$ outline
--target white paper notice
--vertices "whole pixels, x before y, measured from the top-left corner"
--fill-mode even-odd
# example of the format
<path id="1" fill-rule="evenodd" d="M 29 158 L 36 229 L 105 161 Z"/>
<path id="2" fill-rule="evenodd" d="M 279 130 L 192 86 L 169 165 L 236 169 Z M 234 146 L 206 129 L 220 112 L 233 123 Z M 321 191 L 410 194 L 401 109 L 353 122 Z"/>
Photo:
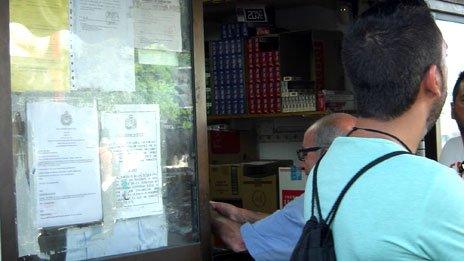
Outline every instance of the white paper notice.
<path id="1" fill-rule="evenodd" d="M 162 183 L 160 137 L 160 118 L 158 105 L 118 105 L 115 112 L 107 113 L 102 113 L 101 117 L 102 139 L 102 144 L 106 143 L 113 155 L 113 173 L 114 177 L 116 198 L 115 207 L 115 215 L 116 219 L 124 219 L 159 214 L 163 214 L 162 189 Z"/>
<path id="2" fill-rule="evenodd" d="M 84 106 L 75 106 L 62 102 L 45 101 L 47 102 L 32 102 L 27 104 L 27 120 L 29 147 L 29 166 L 34 188 L 36 221 L 36 228 L 53 227 L 94 222 L 102 220 L 102 206 L 100 182 L 98 120 L 96 105 Z"/>
<path id="3" fill-rule="evenodd" d="M 72 89 L 99 89 L 105 91 L 135 91 L 134 42 L 133 23 L 130 5 L 132 1 L 120 0 L 81 0 L 79 1 L 72 1 L 72 11 L 70 12 L 71 26 L 71 61 Z"/>
<path id="4" fill-rule="evenodd" d="M 153 49 L 180 52 L 182 51 L 181 18 L 179 0 L 134 0 L 134 19 L 135 41 L 135 47 L 142 49 Z"/>

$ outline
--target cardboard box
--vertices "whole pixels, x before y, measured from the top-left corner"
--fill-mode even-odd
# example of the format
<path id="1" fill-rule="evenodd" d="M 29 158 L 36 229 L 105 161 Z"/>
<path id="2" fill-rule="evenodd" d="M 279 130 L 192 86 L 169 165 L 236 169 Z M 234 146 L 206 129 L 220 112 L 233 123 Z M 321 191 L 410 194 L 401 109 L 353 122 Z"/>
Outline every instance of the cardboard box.
<path id="1" fill-rule="evenodd" d="M 290 167 L 279 167 L 279 205 L 281 209 L 288 203 L 295 198 L 299 196 L 304 193 L 307 179 L 307 175 L 296 166 Z"/>
<path id="2" fill-rule="evenodd" d="M 292 161 L 258 161 L 246 163 L 243 164 L 243 170 L 241 179 L 240 194 L 242 199 L 243 207 L 247 209 L 267 213 L 272 213 L 278 209 L 278 171 L 279 167 L 292 165 Z"/>
<path id="3" fill-rule="evenodd" d="M 243 166 L 240 164 L 223 164 L 219 165 L 210 165 L 209 181 L 210 185 L 210 198 L 213 200 L 229 200 L 234 199 L 239 200 L 241 199 L 239 187 L 241 183 L 241 179 L 243 175 Z"/>
<path id="4" fill-rule="evenodd" d="M 240 163 L 246 161 L 252 161 L 258 159 L 258 143 L 256 133 L 253 131 L 240 131 L 234 130 L 214 131 L 210 130 L 208 133 L 209 137 L 208 141 L 209 145 L 209 150 L 208 148 L 210 164 L 217 164 Z M 245 105 L 242 101 L 239 109 L 244 110 Z"/>
<path id="5" fill-rule="evenodd" d="M 291 160 L 260 161 L 232 164 L 228 164 L 210 165 L 210 198 L 217 201 L 236 202 L 246 209 L 268 213 L 272 213 L 277 210 L 279 206 L 278 179 L 278 175 L 279 167 L 293 165 Z"/>

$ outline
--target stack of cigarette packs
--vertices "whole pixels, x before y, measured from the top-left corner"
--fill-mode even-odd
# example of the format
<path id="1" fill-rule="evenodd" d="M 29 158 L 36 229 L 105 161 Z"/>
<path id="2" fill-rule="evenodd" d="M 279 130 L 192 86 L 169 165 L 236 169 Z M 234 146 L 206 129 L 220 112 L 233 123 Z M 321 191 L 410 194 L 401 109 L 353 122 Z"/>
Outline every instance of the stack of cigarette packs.
<path id="1" fill-rule="evenodd" d="M 246 113 L 245 78 L 244 69 L 244 40 L 248 35 L 247 26 L 241 22 L 234 24 L 225 24 L 221 26 L 221 40 L 211 42 L 211 73 L 212 81 L 213 113 L 218 115 L 241 114 Z"/>
<path id="2" fill-rule="evenodd" d="M 254 37 L 247 39 L 245 49 L 247 89 L 248 109 L 250 114 L 261 114 L 281 112 L 281 99 L 280 76 L 280 72 L 279 51 L 275 50 L 267 51 L 260 50 L 260 37 Z"/>

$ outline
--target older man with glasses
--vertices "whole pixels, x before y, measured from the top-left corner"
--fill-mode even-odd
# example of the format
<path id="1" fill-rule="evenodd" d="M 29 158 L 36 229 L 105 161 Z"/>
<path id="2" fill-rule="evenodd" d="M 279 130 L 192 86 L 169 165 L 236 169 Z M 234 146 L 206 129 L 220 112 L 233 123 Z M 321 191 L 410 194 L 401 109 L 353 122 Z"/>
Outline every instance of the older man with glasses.
<path id="1" fill-rule="evenodd" d="M 343 136 L 353 129 L 356 120 L 353 116 L 343 113 L 336 113 L 327 116 L 317 121 L 306 130 L 303 140 L 302 148 L 297 151 L 298 158 L 300 161 L 301 168 L 307 175 L 320 157 L 328 148 L 334 139 L 339 136 Z"/>
<path id="2" fill-rule="evenodd" d="M 212 228 L 214 233 L 222 239 L 227 246 L 235 252 L 239 252 L 248 250 L 252 257 L 257 260 L 288 260 L 301 234 L 305 221 L 303 217 L 304 199 L 304 195 L 296 198 L 285 206 L 282 210 L 278 210 L 271 215 L 264 213 L 252 211 L 236 207 L 227 203 L 215 202 L 211 202 L 212 210 Z M 327 150 L 334 139 L 339 136 L 343 136 L 354 128 L 356 120 L 352 115 L 341 113 L 336 113 L 321 118 L 308 128 L 304 135 L 302 148 L 297 151 L 298 158 L 300 162 L 301 169 L 307 174 L 321 156 Z"/>

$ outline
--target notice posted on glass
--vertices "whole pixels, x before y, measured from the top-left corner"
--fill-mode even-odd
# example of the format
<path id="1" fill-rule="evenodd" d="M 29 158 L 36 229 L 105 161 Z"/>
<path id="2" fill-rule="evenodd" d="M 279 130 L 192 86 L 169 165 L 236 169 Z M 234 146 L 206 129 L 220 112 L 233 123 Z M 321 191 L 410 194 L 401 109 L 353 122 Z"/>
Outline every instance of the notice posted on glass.
<path id="1" fill-rule="evenodd" d="M 181 52 L 182 50 L 181 10 L 179 0 L 160 0 L 150 1 L 136 0 L 134 3 L 134 33 L 135 47 L 141 49 L 161 50 L 166 51 Z"/>
<path id="2" fill-rule="evenodd" d="M 104 180 L 114 180 L 115 194 L 114 210 L 116 219 L 125 219 L 160 214 L 164 213 L 162 198 L 162 187 L 160 133 L 160 117 L 158 105 L 120 105 L 112 112 L 106 112 L 101 114 L 102 142 L 103 146 L 108 146 L 109 150 L 112 154 L 112 172 L 113 178 L 104 178 Z"/>
<path id="3" fill-rule="evenodd" d="M 105 91 L 135 91 L 134 43 L 133 24 L 131 10 L 131 1 L 117 0 L 82 0 L 80 1 L 73 1 L 70 14 L 71 36 L 71 74 L 71 90 L 90 89 L 95 89 Z"/>
<path id="4" fill-rule="evenodd" d="M 102 220 L 102 205 L 100 183 L 98 116 L 95 104 L 74 106 L 65 102 L 45 101 L 27 103 L 27 123 L 29 146 L 29 173 L 32 184 L 35 199 L 36 227 L 40 228 L 72 225 L 97 222 Z"/>

